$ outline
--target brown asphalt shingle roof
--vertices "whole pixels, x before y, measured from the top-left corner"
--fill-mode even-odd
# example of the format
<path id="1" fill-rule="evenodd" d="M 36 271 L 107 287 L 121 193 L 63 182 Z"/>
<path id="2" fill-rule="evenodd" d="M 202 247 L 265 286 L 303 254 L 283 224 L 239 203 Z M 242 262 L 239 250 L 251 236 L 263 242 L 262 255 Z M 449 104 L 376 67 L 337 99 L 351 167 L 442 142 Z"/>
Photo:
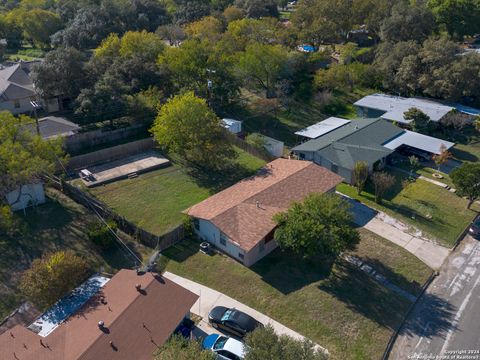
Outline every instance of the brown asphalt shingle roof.
<path id="1" fill-rule="evenodd" d="M 79 311 L 62 324 L 46 337 L 42 337 L 22 326 L 18 325 L 0 336 L 1 359 L 10 360 L 69 360 L 78 359 L 87 360 L 94 359 L 135 360 L 152 359 L 152 354 L 157 347 L 163 345 L 199 297 L 170 280 L 149 273 L 139 276 L 133 270 L 121 270 L 104 286 L 102 290 Z M 108 330 L 104 332 L 99 329 L 98 323 L 101 319 Z M 136 291 L 135 284 L 141 284 L 144 293 Z M 99 300 L 103 295 L 104 303 Z M 113 347 L 109 344 L 113 341 Z"/>
<path id="2" fill-rule="evenodd" d="M 276 225 L 272 219 L 273 214 L 287 210 L 293 202 L 300 201 L 310 194 L 327 192 L 336 187 L 342 180 L 340 176 L 309 161 L 278 159 L 264 166 L 255 176 L 246 179 L 220 192 L 193 206 L 186 211 L 190 216 L 206 220 L 211 222 L 244 250 L 249 251 L 263 238 L 274 229 Z"/>

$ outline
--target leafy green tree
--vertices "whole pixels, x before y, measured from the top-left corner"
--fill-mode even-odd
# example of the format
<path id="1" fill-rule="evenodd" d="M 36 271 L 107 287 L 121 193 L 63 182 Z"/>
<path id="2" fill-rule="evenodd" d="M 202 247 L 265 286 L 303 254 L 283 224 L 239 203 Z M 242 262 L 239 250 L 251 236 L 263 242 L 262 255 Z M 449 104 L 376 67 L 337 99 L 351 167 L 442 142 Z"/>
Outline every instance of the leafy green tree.
<path id="1" fill-rule="evenodd" d="M 369 173 L 369 168 L 367 163 L 363 161 L 359 161 L 355 163 L 352 173 L 352 178 L 354 186 L 357 188 L 357 194 L 360 195 L 363 190 L 368 179 Z"/>
<path id="2" fill-rule="evenodd" d="M 17 118 L 8 112 L 4 111 L 0 113 L 0 206 L 5 205 L 6 201 L 5 196 L 10 192 L 14 190 L 21 189 L 21 186 L 39 180 L 40 175 L 45 174 L 52 174 L 55 170 L 56 164 L 64 159 L 64 153 L 61 146 L 61 140 L 46 141 L 36 134 L 35 127 L 35 122 L 33 119 L 23 116 Z"/>
<path id="3" fill-rule="evenodd" d="M 227 165 L 231 159 L 235 156 L 235 152 L 219 119 L 212 110 L 210 110 L 205 100 L 196 97 L 191 91 L 182 95 L 178 95 L 170 99 L 166 104 L 162 106 L 151 130 L 158 143 L 169 151 L 179 155 L 189 162 L 199 167 L 209 169 L 219 169 Z"/>
<path id="4" fill-rule="evenodd" d="M 410 125 L 413 131 L 419 132 L 422 133 L 426 132 L 428 128 L 430 120 L 429 116 L 417 108 L 411 108 L 404 113 L 404 118 L 406 121 L 410 121 Z"/>
<path id="5" fill-rule="evenodd" d="M 221 36 L 224 30 L 224 25 L 220 20 L 215 17 L 211 16 L 207 16 L 186 26 L 186 33 L 191 37 L 205 40 L 209 40 L 211 42 L 216 42 Z"/>
<path id="6" fill-rule="evenodd" d="M 238 8 L 244 10 L 247 17 L 250 18 L 273 17 L 278 17 L 279 13 L 278 14 L 278 9 L 275 0 L 236 0 L 234 4 Z"/>
<path id="7" fill-rule="evenodd" d="M 317 46 L 325 42 L 342 41 L 346 40 L 348 32 L 353 29 L 354 24 L 359 23 L 356 18 L 351 0 L 302 0 L 298 5 L 295 12 L 292 13 L 291 20 L 294 25 L 299 31 L 301 37 Z"/>
<path id="8" fill-rule="evenodd" d="M 22 292 L 29 300 L 40 308 L 44 309 L 50 306 L 77 286 L 89 275 L 90 271 L 88 263 L 81 257 L 75 255 L 71 250 L 66 251 L 61 251 L 48 255 L 44 255 L 42 258 L 34 260 L 30 268 L 24 272 L 20 281 L 20 288 Z"/>
<path id="9" fill-rule="evenodd" d="M 60 30 L 63 24 L 59 16 L 53 12 L 36 8 L 29 10 L 22 8 L 17 8 L 9 14 L 10 18 L 14 18 L 16 23 L 23 32 L 24 38 L 28 40 L 34 45 L 44 47 L 48 47 L 50 44 L 50 36 Z"/>
<path id="10" fill-rule="evenodd" d="M 434 154 L 432 158 L 437 166 L 437 170 L 440 171 L 441 166 L 447 163 L 453 156 L 447 149 L 445 145 L 441 144 L 440 150 L 440 154 Z"/>
<path id="11" fill-rule="evenodd" d="M 374 185 L 375 193 L 375 202 L 381 203 L 385 194 L 395 183 L 395 177 L 392 175 L 382 171 L 383 172 L 374 172 L 371 177 L 372 181 Z"/>
<path id="12" fill-rule="evenodd" d="M 444 25 L 449 34 L 458 38 L 461 39 L 465 36 L 480 33 L 480 2 L 477 0 L 428 0 L 427 4 L 436 16 L 439 23 Z"/>
<path id="13" fill-rule="evenodd" d="M 265 137 L 259 133 L 253 133 L 246 136 L 245 141 L 249 144 L 261 150 L 264 150 L 264 147 L 266 143 Z"/>
<path id="14" fill-rule="evenodd" d="M 208 42 L 193 39 L 183 42 L 181 46 L 177 48 L 168 48 L 159 59 L 158 63 L 161 69 L 166 70 L 177 91 L 192 91 L 199 96 L 209 100 L 209 104 L 216 109 L 222 109 L 227 107 L 238 98 L 239 90 L 239 82 L 231 72 L 233 67 L 230 59 L 219 52 L 215 51 Z"/>
<path id="15" fill-rule="evenodd" d="M 474 201 L 476 201 L 480 196 L 480 163 L 463 163 L 462 165 L 455 169 L 451 172 L 450 177 L 456 189 L 459 196 L 465 196 L 468 200 L 467 208 L 470 208 Z"/>
<path id="16" fill-rule="evenodd" d="M 412 177 L 414 172 L 418 169 L 419 165 L 420 165 L 418 157 L 414 156 L 416 155 L 412 155 L 408 157 L 409 161 L 410 169 L 410 175 L 408 176 Z"/>
<path id="17" fill-rule="evenodd" d="M 47 54 L 43 62 L 34 67 L 32 75 L 36 90 L 43 99 L 60 95 L 72 99 L 76 98 L 85 84 L 86 74 L 84 65 L 85 57 L 81 52 L 73 48 L 57 48 Z"/>
<path id="18" fill-rule="evenodd" d="M 380 81 L 376 72 L 373 66 L 367 64 L 355 63 L 345 65 L 333 65 L 326 69 L 321 69 L 316 72 L 314 79 L 314 83 L 319 89 L 326 90 L 338 90 L 351 91 L 355 87 L 375 87 Z"/>
<path id="19" fill-rule="evenodd" d="M 215 354 L 212 352 L 207 350 L 203 350 L 199 342 L 195 340 L 187 339 L 179 335 L 174 335 L 159 349 L 158 349 L 154 355 L 154 360 L 193 360 L 191 359 L 200 360 L 215 360 Z"/>
<path id="20" fill-rule="evenodd" d="M 435 30 L 435 19 L 431 11 L 423 5 L 415 4 L 411 4 L 404 2 L 400 2 L 393 7 L 391 15 L 383 21 L 381 26 L 380 35 L 383 41 L 393 42 L 393 43 L 412 40 L 421 43 Z"/>
<path id="21" fill-rule="evenodd" d="M 294 203 L 288 211 L 274 216 L 274 220 L 277 222 L 278 226 L 275 232 L 275 237 L 281 248 L 291 250 L 304 258 L 310 258 L 318 254 L 323 255 L 336 255 L 358 242 L 359 236 L 355 229 L 351 226 L 352 218 L 348 203 L 337 196 L 332 194 L 312 194 L 306 198 L 303 202 Z"/>
<path id="22" fill-rule="evenodd" d="M 266 91 L 267 98 L 271 98 L 275 96 L 275 87 L 285 69 L 289 55 L 286 49 L 278 45 L 267 45 L 256 43 L 247 46 L 245 53 L 241 54 L 239 60 L 239 68 L 240 76 L 246 79 L 248 83 L 253 84 L 257 87 Z"/>
<path id="23" fill-rule="evenodd" d="M 245 340 L 248 350 L 244 360 L 325 360 L 329 357 L 322 352 L 314 350 L 314 344 L 307 339 L 302 340 L 298 340 L 286 335 L 278 335 L 269 323 L 267 326 L 259 328 L 246 336 Z"/>
<path id="24" fill-rule="evenodd" d="M 234 6 L 229 6 L 224 10 L 223 15 L 223 16 L 228 24 L 229 23 L 236 20 L 239 20 L 245 17 L 245 13 L 243 10 L 238 8 Z"/>

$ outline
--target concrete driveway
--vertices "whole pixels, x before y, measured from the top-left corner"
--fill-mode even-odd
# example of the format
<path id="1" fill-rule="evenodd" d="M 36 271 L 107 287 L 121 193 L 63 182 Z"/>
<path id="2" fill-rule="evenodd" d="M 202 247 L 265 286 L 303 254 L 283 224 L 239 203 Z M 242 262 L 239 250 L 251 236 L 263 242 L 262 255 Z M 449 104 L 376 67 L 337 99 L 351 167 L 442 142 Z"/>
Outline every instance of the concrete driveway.
<path id="1" fill-rule="evenodd" d="M 206 335 L 219 332 L 219 330 L 215 329 L 208 324 L 208 314 L 213 307 L 218 306 L 223 306 L 237 309 L 248 314 L 265 325 L 270 323 L 279 335 L 284 334 L 299 340 L 305 339 L 302 335 L 288 328 L 267 316 L 228 296 L 222 293 L 200 284 L 166 271 L 163 276 L 175 282 L 199 296 L 199 298 L 190 311 L 202 317 L 202 321 L 197 326 L 202 332 Z M 328 351 L 317 344 L 316 348 L 321 351 L 329 353 Z"/>
<path id="2" fill-rule="evenodd" d="M 341 194 L 346 201 L 351 204 L 354 220 L 356 224 L 402 247 L 414 255 L 426 264 L 433 269 L 439 269 L 450 253 L 449 249 L 435 243 L 423 235 L 421 231 L 417 230 L 382 212 L 377 211 L 360 202 L 345 195 Z"/>

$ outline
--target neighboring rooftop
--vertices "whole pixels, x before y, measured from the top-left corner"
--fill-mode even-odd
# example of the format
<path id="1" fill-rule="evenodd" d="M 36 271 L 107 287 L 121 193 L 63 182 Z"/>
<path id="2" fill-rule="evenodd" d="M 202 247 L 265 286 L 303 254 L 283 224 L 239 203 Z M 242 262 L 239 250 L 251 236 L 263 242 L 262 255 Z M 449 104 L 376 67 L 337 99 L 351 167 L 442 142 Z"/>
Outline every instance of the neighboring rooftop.
<path id="1" fill-rule="evenodd" d="M 150 273 L 139 276 L 134 270 L 121 270 L 91 297 L 87 303 L 52 330 L 47 336 L 43 337 L 20 325 L 0 335 L 0 349 L 2 349 L 2 360 L 72 360 L 76 359 L 89 360 L 107 359 L 130 360 L 150 360 L 155 349 L 163 344 L 173 332 L 196 301 L 198 296 L 169 280 Z M 104 327 L 99 327 L 99 321 L 104 321 Z M 140 291 L 135 287 L 140 284 Z M 69 313 L 69 306 L 64 310 Z"/>
<path id="2" fill-rule="evenodd" d="M 404 113 L 411 108 L 417 108 L 429 116 L 432 121 L 439 121 L 441 118 L 454 109 L 454 107 L 448 106 L 429 99 L 411 98 L 406 98 L 397 96 L 381 94 L 372 94 L 365 97 L 354 103 L 355 106 L 364 107 L 378 110 L 386 112 L 381 117 L 387 120 L 394 121 L 401 123 L 407 123 L 411 122 L 404 119 Z"/>
<path id="3" fill-rule="evenodd" d="M 346 124 L 350 123 L 350 120 L 335 117 L 331 117 L 326 119 L 308 127 L 302 130 L 295 132 L 297 135 L 312 139 L 314 139 L 326 134 Z"/>
<path id="4" fill-rule="evenodd" d="M 455 144 L 451 142 L 445 140 L 432 137 L 407 130 L 399 136 L 392 140 L 382 145 L 389 149 L 394 150 L 403 145 L 412 147 L 426 151 L 433 154 L 440 154 L 443 146 L 447 150 L 454 146 Z"/>
<path id="5" fill-rule="evenodd" d="M 54 116 L 50 116 L 39 119 L 39 125 L 40 135 L 45 139 L 70 136 L 74 134 L 79 131 L 80 127 L 76 124 L 69 121 L 63 118 Z M 32 132 L 36 132 L 36 124 L 32 122 L 29 126 Z"/>
<path id="6" fill-rule="evenodd" d="M 289 160 L 280 158 L 268 164 L 255 175 L 240 182 L 212 196 L 200 203 L 193 206 L 186 211 L 188 215 L 212 222 L 217 227 L 244 250 L 248 251 L 273 230 L 276 226 L 272 218 L 274 214 L 287 210 L 293 202 L 302 200 L 311 193 L 321 193 L 330 191 L 343 180 L 340 176 L 309 161 Z"/>
<path id="7" fill-rule="evenodd" d="M 32 65 L 39 61 L 35 61 L 33 62 L 20 62 L 10 66 L 2 68 L 0 68 L 0 100 L 12 100 L 34 96 L 35 94 L 32 81 L 30 75 Z"/>

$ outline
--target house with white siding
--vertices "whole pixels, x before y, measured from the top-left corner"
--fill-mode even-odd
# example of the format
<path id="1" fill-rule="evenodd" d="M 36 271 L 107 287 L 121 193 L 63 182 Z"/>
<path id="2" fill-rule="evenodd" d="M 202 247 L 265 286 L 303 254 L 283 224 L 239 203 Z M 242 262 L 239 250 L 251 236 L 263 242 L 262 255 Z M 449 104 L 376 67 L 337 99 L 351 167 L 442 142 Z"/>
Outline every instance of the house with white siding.
<path id="1" fill-rule="evenodd" d="M 256 174 L 214 195 L 184 211 L 193 219 L 194 229 L 199 238 L 212 244 L 225 253 L 247 266 L 251 266 L 276 248 L 277 244 L 273 236 L 277 225 L 273 219 L 274 214 L 288 210 L 292 203 L 301 201 L 311 193 L 322 193 L 333 192 L 338 184 L 342 181 L 342 177 L 312 162 L 279 158 L 269 163 Z"/>

